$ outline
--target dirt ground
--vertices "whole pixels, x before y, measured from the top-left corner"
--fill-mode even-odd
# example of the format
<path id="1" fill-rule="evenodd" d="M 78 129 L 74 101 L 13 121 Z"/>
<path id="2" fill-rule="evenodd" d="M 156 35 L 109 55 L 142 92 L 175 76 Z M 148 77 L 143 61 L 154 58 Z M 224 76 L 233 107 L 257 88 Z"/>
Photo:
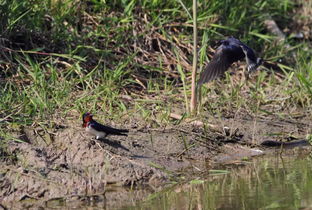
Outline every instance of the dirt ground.
<path id="1" fill-rule="evenodd" d="M 130 132 L 128 137 L 109 136 L 103 140 L 93 140 L 81 127 L 80 120 L 60 126 L 48 135 L 40 128 L 24 128 L 18 137 L 26 142 L 10 142 L 9 147 L 10 153 L 14 155 L 16 160 L 1 162 L 0 185 L 0 201 L 2 207 L 9 208 L 13 206 L 25 207 L 40 206 L 44 207 L 56 205 L 60 205 L 64 202 L 79 205 L 103 200 L 107 201 L 105 205 L 111 206 L 117 203 L 124 205 L 130 204 L 147 196 L 152 192 L 158 191 L 163 186 L 171 182 L 190 180 L 198 174 L 205 172 L 220 163 L 229 163 L 247 157 L 264 154 L 265 149 L 259 144 L 266 140 L 283 140 L 299 138 L 304 138 L 307 133 L 311 133 L 311 121 L 305 118 L 283 120 L 279 119 L 253 119 L 249 117 L 240 116 L 236 118 L 217 120 L 211 124 L 219 125 L 212 128 L 197 127 L 186 125 L 180 125 L 176 127 L 152 129 L 144 127 L 128 126 Z M 130 189 L 136 189 L 135 193 Z"/>

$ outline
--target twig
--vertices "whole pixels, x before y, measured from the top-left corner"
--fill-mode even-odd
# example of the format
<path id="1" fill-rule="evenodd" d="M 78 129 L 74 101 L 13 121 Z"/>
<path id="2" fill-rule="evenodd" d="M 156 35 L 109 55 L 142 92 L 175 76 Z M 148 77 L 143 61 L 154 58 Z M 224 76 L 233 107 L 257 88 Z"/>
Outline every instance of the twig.
<path id="1" fill-rule="evenodd" d="M 201 127 L 205 124 L 203 122 L 199 120 L 194 120 L 189 118 L 185 120 L 185 122 L 191 125 L 199 127 Z M 180 115 L 175 113 L 170 113 L 169 117 L 170 117 L 177 120 L 182 120 L 183 116 Z M 211 124 L 207 123 L 206 125 L 210 126 L 209 127 L 215 128 L 218 126 Z"/>

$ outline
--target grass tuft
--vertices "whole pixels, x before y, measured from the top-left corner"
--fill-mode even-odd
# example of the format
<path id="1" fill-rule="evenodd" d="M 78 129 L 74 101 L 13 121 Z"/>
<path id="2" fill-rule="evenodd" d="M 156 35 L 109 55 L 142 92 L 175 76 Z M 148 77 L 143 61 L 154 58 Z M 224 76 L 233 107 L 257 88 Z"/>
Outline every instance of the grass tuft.
<path id="1" fill-rule="evenodd" d="M 55 114 L 64 117 L 69 113 L 74 113 L 79 120 L 81 113 L 89 111 L 111 120 L 122 121 L 122 116 L 130 118 L 139 116 L 148 123 L 156 123 L 157 127 L 170 122 L 168 118 L 170 112 L 185 113 L 188 109 L 188 102 L 190 95 L 190 78 L 192 51 L 192 34 L 191 15 L 192 1 L 85 1 L 81 2 L 72 0 L 60 1 L 2 1 L 0 11 L 0 22 L 2 26 L 0 30 L 0 87 L 0 127 L 3 132 L 9 129 L 10 124 L 30 125 L 35 121 L 50 121 Z M 282 112 L 293 107 L 310 111 L 312 90 L 312 68 L 308 26 L 312 21 L 309 15 L 311 11 L 305 5 L 310 3 L 299 0 L 295 1 L 283 0 L 264 1 L 230 0 L 214 1 L 198 1 L 199 68 L 200 71 L 211 58 L 219 40 L 229 36 L 235 36 L 250 45 L 258 54 L 266 60 L 267 64 L 249 80 L 245 80 L 243 75 L 227 76 L 223 82 L 215 81 L 202 89 L 202 98 L 208 97 L 202 107 L 202 115 L 221 116 L 244 109 L 249 113 L 258 114 L 260 109 L 273 114 L 277 109 Z M 268 17 L 272 18 L 286 34 L 286 39 L 282 42 L 276 41 L 276 37 L 267 31 L 264 22 Z M 296 38 L 295 33 L 301 30 L 304 34 L 303 39 Z M 302 10 L 303 18 L 296 15 Z"/>

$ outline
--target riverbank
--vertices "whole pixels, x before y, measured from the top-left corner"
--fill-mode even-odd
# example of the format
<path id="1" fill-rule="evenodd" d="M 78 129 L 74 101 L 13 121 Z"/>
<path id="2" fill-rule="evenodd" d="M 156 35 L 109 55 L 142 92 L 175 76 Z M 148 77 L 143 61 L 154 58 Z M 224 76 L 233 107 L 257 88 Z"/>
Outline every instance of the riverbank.
<path id="1" fill-rule="evenodd" d="M 265 154 L 265 148 L 260 146 L 261 142 L 267 140 L 287 140 L 287 136 L 294 138 L 305 138 L 306 131 L 312 128 L 311 123 L 307 118 L 287 119 L 266 119 L 248 120 L 248 116 L 220 120 L 218 125 L 227 125 L 226 129 L 222 126 L 216 126 L 212 128 L 205 128 L 187 124 L 156 129 L 144 127 L 138 128 L 136 124 L 127 124 L 130 132 L 128 137 L 110 137 L 104 140 L 94 140 L 80 128 L 80 120 L 68 121 L 64 120 L 49 133 L 50 137 L 49 143 L 46 135 L 44 138 L 40 135 L 42 128 L 25 127 L 17 137 L 25 142 L 10 141 L 8 148 L 12 156 L 17 157 L 1 164 L 2 189 L 1 193 L 2 203 L 9 206 L 11 202 L 19 201 L 26 204 L 30 201 L 48 202 L 53 199 L 70 200 L 74 197 L 84 199 L 89 196 L 102 195 L 113 187 L 120 186 L 147 189 L 153 188 L 157 189 L 172 183 L 190 181 L 200 174 L 208 171 L 217 164 L 227 164 L 236 163 L 247 158 Z"/>
<path id="2" fill-rule="evenodd" d="M 35 2 L 12 0 L 4 3 L 0 9 L 0 61 L 0 202 L 9 206 L 15 202 L 22 205 L 30 205 L 34 202 L 67 201 L 71 199 L 101 199 L 101 195 L 118 186 L 123 191 L 142 187 L 142 194 L 147 195 L 150 189 L 157 190 L 169 184 L 191 180 L 201 173 L 209 171 L 215 164 L 228 163 L 261 154 L 261 141 L 272 141 L 311 140 L 312 99 L 311 22 L 311 2 L 302 0 L 290 1 L 251 1 L 240 0 L 233 3 L 226 1 L 199 1 L 198 19 L 199 57 L 198 74 L 211 59 L 221 40 L 231 36 L 238 38 L 252 48 L 258 56 L 264 59 L 264 64 L 247 79 L 244 71 L 246 62 L 237 62 L 232 65 L 224 77 L 204 85 L 199 94 L 201 100 L 196 117 L 189 113 L 191 81 L 193 31 L 191 25 L 192 1 L 74 1 L 41 1 Z M 102 141 L 92 140 L 81 127 L 81 114 L 90 111 L 100 123 L 118 128 L 130 129 L 129 137 L 109 137 Z"/>

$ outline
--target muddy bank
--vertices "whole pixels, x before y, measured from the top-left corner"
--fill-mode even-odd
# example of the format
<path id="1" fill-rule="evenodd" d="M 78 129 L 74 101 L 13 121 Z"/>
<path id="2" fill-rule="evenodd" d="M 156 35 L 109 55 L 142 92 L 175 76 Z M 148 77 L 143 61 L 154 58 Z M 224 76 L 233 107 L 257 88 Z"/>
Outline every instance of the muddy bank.
<path id="1" fill-rule="evenodd" d="M 0 185 L 1 189 L 0 199 L 3 204 L 8 205 L 13 201 L 22 201 L 23 205 L 32 205 L 33 201 L 40 201 L 44 207 L 52 202 L 77 201 L 106 199 L 111 203 L 116 200 L 116 190 L 108 190 L 114 186 L 128 186 L 119 191 L 119 202 L 125 205 L 129 202 L 134 202 L 147 196 L 149 191 L 158 191 L 159 187 L 171 182 L 190 179 L 200 172 L 208 171 L 216 163 L 224 163 L 243 158 L 263 154 L 258 148 L 261 142 L 267 140 L 280 140 L 290 133 L 294 136 L 304 136 L 311 127 L 308 121 L 302 119 L 297 121 L 279 121 L 275 119 L 255 121 L 247 118 L 239 119 L 225 119 L 221 122 L 214 122 L 217 126 L 212 129 L 193 127 L 183 125 L 176 127 L 155 129 L 143 128 L 130 128 L 129 137 L 119 137 L 109 136 L 106 140 L 95 141 L 81 129 L 77 130 L 81 125 L 73 122 L 72 126 L 65 125 L 53 131 L 45 133 L 39 128 L 24 128 L 19 137 L 26 142 L 10 142 L 8 151 L 16 157 L 13 161 L 1 163 Z M 138 195 L 133 197 L 128 195 L 127 187 L 133 188 L 139 186 L 144 188 L 137 191 Z M 285 133 L 285 135 L 268 135 L 274 133 Z M 223 129 L 224 124 L 229 128 Z"/>
<path id="2" fill-rule="evenodd" d="M 210 159 L 215 152 L 211 142 L 207 141 L 204 146 L 197 146 L 198 135 L 193 134 L 187 135 L 183 132 L 173 132 L 169 130 L 156 130 L 152 131 L 148 129 L 132 130 L 128 137 L 119 137 L 111 136 L 104 140 L 94 140 L 81 129 L 77 131 L 78 123 L 73 126 L 60 129 L 54 134 L 50 133 L 50 139 L 45 135 L 39 135 L 42 131 L 38 129 L 25 128 L 23 139 L 27 142 L 10 142 L 9 148 L 11 153 L 15 155 L 17 160 L 12 164 L 2 163 L 1 178 L 1 202 L 28 200 L 37 200 L 64 197 L 71 197 L 77 195 L 91 195 L 104 193 L 108 185 L 123 186 L 134 186 L 143 185 L 158 186 L 171 180 L 178 180 L 178 172 L 190 166 L 188 159 L 199 160 Z"/>

